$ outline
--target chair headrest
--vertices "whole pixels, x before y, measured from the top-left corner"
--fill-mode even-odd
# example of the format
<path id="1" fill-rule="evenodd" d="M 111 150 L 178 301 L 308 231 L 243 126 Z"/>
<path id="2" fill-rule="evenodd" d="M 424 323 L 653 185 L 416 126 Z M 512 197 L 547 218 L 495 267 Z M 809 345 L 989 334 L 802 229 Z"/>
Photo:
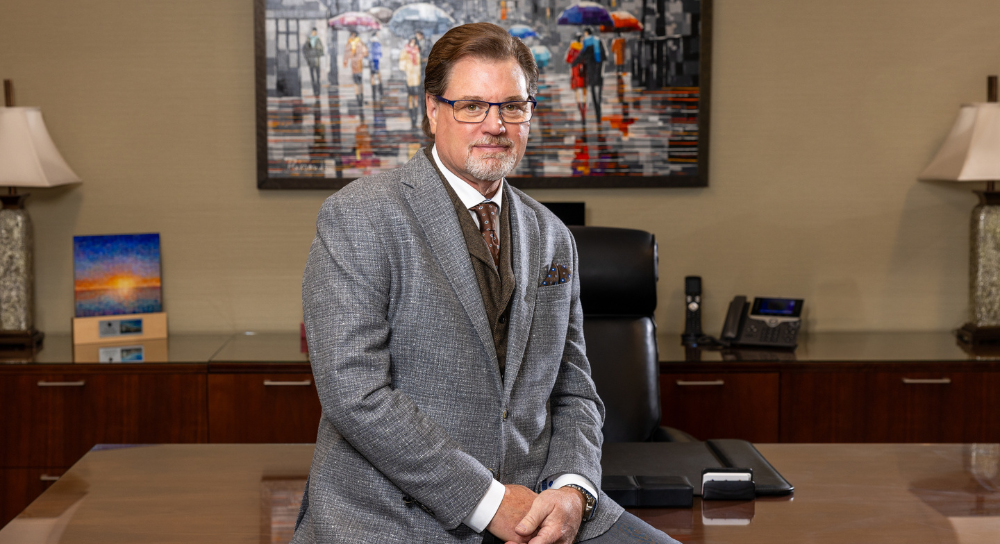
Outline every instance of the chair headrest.
<path id="1" fill-rule="evenodd" d="M 652 315 L 657 305 L 656 283 L 658 279 L 658 257 L 655 237 L 650 233 L 642 230 L 606 227 L 582 226 L 569 226 L 575 238 L 579 255 L 579 275 L 581 287 L 581 302 L 585 315 Z"/>

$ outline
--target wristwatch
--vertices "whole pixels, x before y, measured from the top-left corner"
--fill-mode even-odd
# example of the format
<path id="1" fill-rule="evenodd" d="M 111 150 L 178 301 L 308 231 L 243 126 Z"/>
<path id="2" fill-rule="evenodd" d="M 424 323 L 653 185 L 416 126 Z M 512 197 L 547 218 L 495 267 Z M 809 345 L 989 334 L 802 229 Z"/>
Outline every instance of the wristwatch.
<path id="1" fill-rule="evenodd" d="M 593 517 L 597 499 L 590 492 L 580 485 L 574 484 L 567 484 L 562 487 L 574 488 L 583 494 L 585 501 L 585 507 L 582 518 L 584 522 L 588 521 Z"/>

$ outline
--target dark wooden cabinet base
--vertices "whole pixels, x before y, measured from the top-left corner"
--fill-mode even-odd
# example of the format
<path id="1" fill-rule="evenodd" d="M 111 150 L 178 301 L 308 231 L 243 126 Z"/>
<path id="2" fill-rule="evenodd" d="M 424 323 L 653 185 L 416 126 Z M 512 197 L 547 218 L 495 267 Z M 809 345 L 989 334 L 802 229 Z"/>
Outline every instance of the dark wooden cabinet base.
<path id="1" fill-rule="evenodd" d="M 865 404 L 867 376 L 859 372 L 786 372 L 781 374 L 780 414 L 780 442 L 822 443 L 841 442 L 851 443 L 865 441 L 866 410 Z"/>
<path id="2" fill-rule="evenodd" d="M 960 345 L 951 333 L 830 333 L 804 338 L 796 351 L 738 350 L 684 350 L 675 346 L 660 350 L 668 359 L 661 364 L 662 419 L 665 425 L 675 426 L 699 438 L 730 437 L 760 442 L 769 441 L 812 443 L 991 443 L 1000 442 L 1000 349 L 992 348 L 984 352 Z M 674 385 L 680 378 L 708 383 L 725 382 L 725 387 L 681 388 Z"/>
<path id="3" fill-rule="evenodd" d="M 875 372 L 870 375 L 867 403 L 869 407 L 865 437 L 865 442 L 918 442 L 953 443 L 1000 442 L 1000 415 L 996 412 L 1000 402 L 1000 372 L 937 371 L 927 372 L 907 371 L 903 372 Z"/>
<path id="4" fill-rule="evenodd" d="M 737 438 L 755 442 L 776 442 L 778 438 L 779 407 L 778 402 L 779 378 L 778 373 L 665 373 L 660 375 L 661 405 L 661 424 L 683 430 L 701 440 L 717 438 Z"/>
<path id="5" fill-rule="evenodd" d="M 3 425 L 0 467 L 23 468 L 46 466 L 70 466 L 97 443 L 140 443 L 203 442 L 207 441 L 206 378 L 205 373 L 131 373 L 112 368 L 102 372 L 92 367 L 76 372 L 31 372 L 0 374 L 0 421 Z"/>
<path id="6" fill-rule="evenodd" d="M 315 443 L 321 411 L 321 407 L 311 373 L 301 374 L 213 374 L 208 377 L 209 390 L 208 409 L 210 422 L 209 441 L 213 443 Z"/>

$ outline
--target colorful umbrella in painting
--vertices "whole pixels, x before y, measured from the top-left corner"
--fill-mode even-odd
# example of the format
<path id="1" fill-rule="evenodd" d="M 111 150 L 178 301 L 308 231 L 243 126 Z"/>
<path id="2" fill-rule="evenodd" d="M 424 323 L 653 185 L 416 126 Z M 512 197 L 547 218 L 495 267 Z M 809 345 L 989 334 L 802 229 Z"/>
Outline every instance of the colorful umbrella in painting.
<path id="1" fill-rule="evenodd" d="M 633 14 L 623 10 L 611 12 L 610 15 L 615 25 L 601 25 L 600 32 L 610 32 L 615 31 L 622 32 L 641 31 L 644 27 Z"/>
<path id="2" fill-rule="evenodd" d="M 382 6 L 377 6 L 369 9 L 367 12 L 372 15 L 382 23 L 387 23 L 391 18 L 393 14 L 392 10 L 386 7 Z"/>
<path id="3" fill-rule="evenodd" d="M 381 24 L 372 14 L 361 12 L 347 12 L 334 17 L 329 20 L 329 26 L 336 29 L 361 32 L 373 31 L 377 31 L 381 28 Z"/>
<path id="4" fill-rule="evenodd" d="M 452 27 L 456 25 L 456 21 L 439 7 L 426 3 L 414 3 L 402 6 L 395 11 L 387 24 L 391 31 L 398 36 L 405 38 L 412 37 L 418 29 L 428 37 L 443 34 Z"/>
<path id="5" fill-rule="evenodd" d="M 550 50 L 544 45 L 533 45 L 530 49 L 537 65 L 543 68 L 548 64 L 552 56 Z"/>
<path id="6" fill-rule="evenodd" d="M 557 20 L 557 24 L 562 25 L 613 25 L 614 21 L 605 7 L 594 2 L 582 1 L 567 7 L 560 15 Z"/>
<path id="7" fill-rule="evenodd" d="M 530 37 L 538 37 L 538 34 L 530 26 L 520 24 L 512 25 L 508 31 L 511 36 L 518 38 L 523 40 Z"/>

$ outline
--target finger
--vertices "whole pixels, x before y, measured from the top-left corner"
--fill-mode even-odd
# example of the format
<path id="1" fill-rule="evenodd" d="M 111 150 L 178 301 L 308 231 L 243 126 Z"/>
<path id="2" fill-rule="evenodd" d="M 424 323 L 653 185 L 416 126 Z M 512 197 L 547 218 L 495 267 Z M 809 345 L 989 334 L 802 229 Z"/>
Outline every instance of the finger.
<path id="1" fill-rule="evenodd" d="M 539 530 L 537 535 L 528 542 L 528 544 L 551 544 L 559 542 L 563 542 L 560 539 L 563 535 L 556 526 L 544 526 Z"/>
<path id="2" fill-rule="evenodd" d="M 552 507 L 551 503 L 540 496 L 535 498 L 528 512 L 515 528 L 515 532 L 522 536 L 527 536 L 531 534 L 538 528 L 540 523 L 551 513 Z"/>

